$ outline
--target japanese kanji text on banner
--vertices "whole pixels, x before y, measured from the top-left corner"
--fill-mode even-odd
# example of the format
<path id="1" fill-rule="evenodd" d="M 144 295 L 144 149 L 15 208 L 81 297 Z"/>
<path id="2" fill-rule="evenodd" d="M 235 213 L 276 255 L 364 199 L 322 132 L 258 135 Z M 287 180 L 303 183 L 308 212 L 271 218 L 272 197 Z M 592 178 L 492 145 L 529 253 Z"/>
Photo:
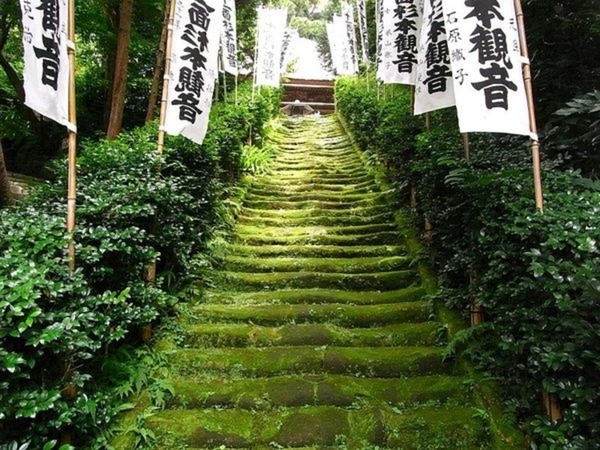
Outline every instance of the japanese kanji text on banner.
<path id="1" fill-rule="evenodd" d="M 223 0 L 177 0 L 175 9 L 170 78 L 165 125 L 163 130 L 172 135 L 182 135 L 199 144 L 203 142 L 207 130 L 217 71 L 219 41 L 222 23 Z"/>
<path id="2" fill-rule="evenodd" d="M 361 40 L 361 54 L 363 63 L 368 63 L 370 59 L 369 50 L 368 27 L 367 23 L 367 19 L 366 0 L 357 0 L 357 10 L 359 22 L 359 28 Z"/>
<path id="3" fill-rule="evenodd" d="M 358 60 L 357 45 L 355 28 L 354 15 L 354 10 L 353 6 L 345 2 L 341 2 L 341 15 L 343 19 L 345 24 L 349 47 L 350 56 L 352 63 L 353 73 L 357 73 L 359 69 L 358 64 Z"/>
<path id="4" fill-rule="evenodd" d="M 442 0 L 451 59 L 460 128 L 461 132 L 499 132 L 523 135 L 530 135 L 529 117 L 526 92 L 524 86 L 519 38 L 513 1 L 485 0 Z"/>
<path id="5" fill-rule="evenodd" d="M 387 84 L 401 84 L 416 85 L 416 79 L 417 57 L 423 9 L 423 0 L 381 0 L 381 34 L 382 38 L 381 51 L 381 61 L 378 68 L 378 79 Z"/>
<path id="6" fill-rule="evenodd" d="M 450 57 L 442 6 L 442 0 L 425 0 L 422 29 L 420 38 L 417 71 L 417 79 L 415 91 L 415 115 L 421 114 L 455 105 L 455 99 Z"/>
<path id="7" fill-rule="evenodd" d="M 69 86 L 70 65 L 68 56 L 67 43 L 68 6 L 66 0 L 47 0 L 43 1 L 21 0 L 24 54 L 25 61 L 24 78 L 25 104 L 42 115 L 47 117 L 63 125 L 68 126 Z"/>
<path id="8" fill-rule="evenodd" d="M 256 78 L 254 83 L 258 86 L 264 86 L 279 87 L 281 74 L 281 53 L 287 19 L 287 9 L 278 9 L 258 8 L 258 47 L 257 60 L 255 66 L 255 72 Z"/>
<path id="9" fill-rule="evenodd" d="M 223 66 L 224 71 L 234 76 L 238 74 L 237 47 L 236 14 L 235 1 L 233 0 L 223 0 L 223 7 L 222 11 L 223 19 L 223 25 L 221 35 L 221 50 Z"/>
<path id="10" fill-rule="evenodd" d="M 337 15 L 333 17 L 332 32 L 334 45 L 337 57 L 333 55 L 333 60 L 336 65 L 336 71 L 338 75 L 353 75 L 357 73 L 358 69 L 355 58 L 352 57 L 351 47 L 347 29 L 347 22 L 340 16 Z"/>

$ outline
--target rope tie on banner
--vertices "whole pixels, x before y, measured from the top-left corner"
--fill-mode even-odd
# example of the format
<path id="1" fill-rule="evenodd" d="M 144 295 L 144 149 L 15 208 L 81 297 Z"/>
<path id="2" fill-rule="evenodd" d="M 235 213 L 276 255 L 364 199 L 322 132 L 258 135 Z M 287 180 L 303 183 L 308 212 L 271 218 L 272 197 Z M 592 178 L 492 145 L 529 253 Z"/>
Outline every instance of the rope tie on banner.
<path id="1" fill-rule="evenodd" d="M 175 28 L 173 24 L 168 24 L 167 27 L 168 30 L 173 31 Z"/>
<path id="2" fill-rule="evenodd" d="M 523 56 L 521 56 L 521 63 L 525 65 L 530 65 L 530 58 Z"/>
<path id="3" fill-rule="evenodd" d="M 75 134 L 77 134 L 77 125 L 71 122 L 67 122 L 69 123 L 66 123 L 66 127 L 68 130 L 69 131 Z"/>
<path id="4" fill-rule="evenodd" d="M 159 126 L 158 130 L 161 132 L 166 132 L 166 127 L 164 125 L 160 125 L 162 126 Z"/>
<path id="5" fill-rule="evenodd" d="M 76 49 L 76 43 L 69 39 L 66 40 L 66 45 L 68 49 L 75 51 Z"/>
<path id="6" fill-rule="evenodd" d="M 539 137 L 537 133 L 530 133 L 530 138 L 534 141 L 539 142 Z"/>

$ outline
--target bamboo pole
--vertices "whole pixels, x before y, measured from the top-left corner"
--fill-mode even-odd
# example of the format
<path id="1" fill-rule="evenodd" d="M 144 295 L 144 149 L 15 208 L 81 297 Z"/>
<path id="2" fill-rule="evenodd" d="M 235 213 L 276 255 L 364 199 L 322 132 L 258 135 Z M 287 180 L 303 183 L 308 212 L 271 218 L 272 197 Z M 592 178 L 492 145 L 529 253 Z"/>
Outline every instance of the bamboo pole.
<path id="1" fill-rule="evenodd" d="M 68 254 L 69 271 L 74 272 L 76 267 L 75 252 L 75 242 L 76 206 L 77 182 L 76 169 L 77 143 L 77 125 L 76 102 L 75 79 L 75 65 L 76 61 L 75 54 L 75 0 L 68 0 L 69 11 L 67 37 L 69 42 L 68 47 L 69 69 L 69 108 L 68 117 L 70 125 L 68 139 L 68 182 L 67 205 L 67 230 L 69 237 Z"/>
<path id="2" fill-rule="evenodd" d="M 531 150 L 532 154 L 535 198 L 536 207 L 542 214 L 544 209 L 543 191 L 541 170 L 540 153 L 540 144 L 537 134 L 538 132 L 533 93 L 531 67 L 529 59 L 529 54 L 527 40 L 525 30 L 524 15 L 522 7 L 521 0 L 514 0 L 521 51 L 523 62 L 523 74 L 528 104 L 531 138 Z"/>
<path id="3" fill-rule="evenodd" d="M 238 106 L 238 77 L 237 72 L 234 79 L 234 89 L 235 105 Z"/>
<path id="4" fill-rule="evenodd" d="M 172 0 L 170 6 L 168 25 L 165 66 L 164 65 L 163 88 L 161 102 L 157 151 L 157 155 L 162 155 L 164 148 L 165 133 L 164 128 L 166 120 L 166 114 L 170 81 L 170 75 L 172 59 L 173 29 L 175 9 L 176 9 L 176 0 Z"/>

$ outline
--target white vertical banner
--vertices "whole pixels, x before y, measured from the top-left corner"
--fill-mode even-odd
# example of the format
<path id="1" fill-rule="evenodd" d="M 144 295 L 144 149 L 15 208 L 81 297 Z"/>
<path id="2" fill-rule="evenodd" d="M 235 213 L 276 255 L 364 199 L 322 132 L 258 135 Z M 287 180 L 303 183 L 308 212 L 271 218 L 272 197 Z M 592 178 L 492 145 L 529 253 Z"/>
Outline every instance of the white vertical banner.
<path id="1" fill-rule="evenodd" d="M 359 28 L 361 40 L 361 48 L 362 52 L 361 54 L 363 63 L 368 63 L 370 59 L 369 50 L 368 28 L 367 23 L 367 19 L 366 0 L 357 0 L 357 11 L 359 24 Z"/>
<path id="2" fill-rule="evenodd" d="M 331 56 L 331 62 L 334 69 L 336 73 L 340 73 L 341 62 L 339 46 L 337 39 L 336 29 L 334 23 L 327 23 L 326 28 L 329 45 Z"/>
<path id="3" fill-rule="evenodd" d="M 222 16 L 223 23 L 221 35 L 221 50 L 223 70 L 228 73 L 234 76 L 238 74 L 237 47 L 236 11 L 235 0 L 223 0 Z"/>
<path id="4" fill-rule="evenodd" d="M 164 131 L 171 135 L 183 135 L 198 144 L 202 143 L 207 131 L 217 71 L 220 36 L 222 21 L 223 0 L 177 0 L 175 7 L 170 76 Z"/>
<path id="5" fill-rule="evenodd" d="M 423 6 L 423 0 L 382 0 L 382 31 L 383 39 L 381 68 L 378 72 L 382 81 L 387 84 L 401 84 L 416 85 L 416 77 L 417 59 L 420 31 L 422 22 Z"/>
<path id="6" fill-rule="evenodd" d="M 383 58 L 383 37 L 384 39 L 383 30 L 383 0 L 375 0 L 376 4 L 376 42 L 377 62 L 377 72 L 376 76 L 378 81 L 383 81 L 383 73 L 384 65 L 382 64 Z"/>
<path id="7" fill-rule="evenodd" d="M 338 67 L 336 68 L 338 75 L 351 75 L 356 74 L 357 70 L 355 60 L 352 55 L 350 41 L 348 36 L 346 20 L 342 17 L 337 15 L 333 17 L 333 28 L 335 35 L 334 40 L 336 43 L 336 48 L 338 55 Z"/>
<path id="8" fill-rule="evenodd" d="M 443 0 L 443 9 L 447 30 L 460 128 L 461 132 L 498 132 L 525 135 L 530 135 L 530 127 L 527 100 L 522 71 L 522 64 L 515 10 L 513 1 L 488 0 L 484 1 L 462 0 Z"/>
<path id="9" fill-rule="evenodd" d="M 287 9 L 280 9 L 258 8 L 258 50 L 257 59 L 255 66 L 256 78 L 254 83 L 258 86 L 264 86 L 279 87 L 281 75 L 281 53 L 284 35 L 287 19 Z"/>
<path id="10" fill-rule="evenodd" d="M 47 0 L 41 1 L 21 0 L 23 32 L 24 60 L 25 60 L 24 75 L 25 104 L 40 114 L 53 120 L 62 125 L 68 126 L 70 63 L 69 65 L 67 31 L 69 12 L 66 0 Z"/>
<path id="11" fill-rule="evenodd" d="M 284 73 L 291 53 L 291 48 L 295 40 L 299 38 L 299 35 L 297 30 L 289 28 L 286 28 L 284 32 L 284 37 L 281 50 L 281 62 L 280 64 L 281 72 Z"/>
<path id="12" fill-rule="evenodd" d="M 345 24 L 348 41 L 352 67 L 353 74 L 358 72 L 358 59 L 357 44 L 355 27 L 354 16 L 354 9 L 352 5 L 346 2 L 341 2 L 341 14 Z"/>
<path id="13" fill-rule="evenodd" d="M 425 0 L 422 29 L 419 44 L 419 48 L 415 94 L 415 115 L 420 114 L 456 105 L 449 50 L 442 6 L 442 0 Z"/>

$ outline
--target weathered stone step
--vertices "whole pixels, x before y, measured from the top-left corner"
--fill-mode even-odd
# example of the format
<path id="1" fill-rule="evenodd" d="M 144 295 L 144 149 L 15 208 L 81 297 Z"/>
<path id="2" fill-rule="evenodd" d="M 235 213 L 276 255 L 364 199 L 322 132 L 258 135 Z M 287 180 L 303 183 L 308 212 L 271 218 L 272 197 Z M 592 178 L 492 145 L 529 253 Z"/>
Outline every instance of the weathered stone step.
<path id="1" fill-rule="evenodd" d="M 301 176 L 291 177 L 293 176 L 273 178 L 272 186 L 284 186 L 305 185 L 313 183 L 322 184 L 345 185 L 353 185 L 366 182 L 372 182 L 373 178 L 368 174 L 353 176 L 348 176 L 333 178 L 335 177 L 325 177 L 321 175 L 307 173 Z M 264 175 L 261 177 L 257 177 L 257 180 L 264 182 L 268 179 Z"/>
<path id="2" fill-rule="evenodd" d="M 281 181 L 294 181 L 299 180 L 304 181 L 316 178 L 326 180 L 328 180 L 333 183 L 338 182 L 356 182 L 356 180 L 365 181 L 361 178 L 366 175 L 365 169 L 361 168 L 344 170 L 332 168 L 323 168 L 293 171 L 283 171 L 279 172 L 275 171 L 272 175 Z"/>
<path id="3" fill-rule="evenodd" d="M 247 323 L 258 325 L 279 326 L 288 324 L 311 323 L 329 323 L 345 327 L 373 327 L 401 323 L 418 323 L 427 321 L 431 312 L 430 302 L 419 301 L 393 304 L 371 305 L 315 304 L 278 305 L 274 304 L 262 305 L 200 305 L 190 309 L 196 319 L 196 323 L 210 322 Z"/>
<path id="4" fill-rule="evenodd" d="M 402 239 L 396 231 L 387 231 L 383 232 L 364 234 L 342 235 L 310 235 L 288 236 L 268 236 L 237 234 L 235 237 L 235 243 L 242 243 L 248 245 L 281 245 L 285 246 L 304 245 L 326 245 L 349 246 L 380 245 L 398 245 Z"/>
<path id="5" fill-rule="evenodd" d="M 229 271 L 254 272 L 299 272 L 304 271 L 334 273 L 370 273 L 403 270 L 409 268 L 412 259 L 405 256 L 357 258 L 303 258 L 297 257 L 275 258 L 253 258 L 238 256 L 228 256 L 223 261 L 225 268 Z"/>
<path id="6" fill-rule="evenodd" d="M 361 193 L 378 192 L 379 189 L 374 181 L 369 181 L 352 185 L 320 184 L 310 183 L 303 185 L 297 185 L 293 186 L 285 185 L 272 185 L 274 184 L 255 181 L 249 188 L 247 192 L 262 195 L 267 195 L 275 193 L 284 193 L 291 194 L 303 192 L 319 192 L 323 193 L 327 192 L 336 193 Z"/>
<path id="7" fill-rule="evenodd" d="M 475 408 L 456 405 L 440 405 L 393 411 L 389 408 L 359 408 L 350 410 L 333 406 L 286 408 L 258 412 L 238 409 L 167 410 L 157 413 L 146 420 L 146 426 L 155 430 L 159 439 L 175 443 L 173 448 L 230 449 L 285 448 L 295 448 L 308 447 L 322 449 L 324 445 L 338 448 L 364 449 L 382 446 L 397 450 L 441 449 L 448 450 L 480 450 L 489 447 L 487 426 Z"/>
<path id="8" fill-rule="evenodd" d="M 259 245 L 255 246 L 235 244 L 231 244 L 227 246 L 229 254 L 239 256 L 262 257 L 278 257 L 283 256 L 294 257 L 350 258 L 377 256 L 392 256 L 405 255 L 406 251 L 405 247 L 396 245 L 364 245 L 348 246 L 326 245 Z"/>
<path id="9" fill-rule="evenodd" d="M 243 205 L 247 208 L 261 210 L 296 210 L 300 209 L 321 210 L 343 210 L 348 212 L 348 214 L 352 214 L 352 209 L 364 207 L 373 207 L 383 205 L 385 198 L 380 192 L 377 197 L 345 202 L 338 201 L 316 200 L 303 200 L 295 201 L 291 199 L 287 200 L 245 200 Z"/>
<path id="10" fill-rule="evenodd" d="M 328 227 L 324 226 L 289 226 L 271 227 L 248 225 L 238 225 L 235 230 L 240 239 L 246 240 L 253 236 L 270 237 L 278 237 L 276 238 L 308 236 L 312 237 L 319 236 L 345 236 L 375 234 L 387 232 L 397 233 L 397 227 L 395 223 L 383 223 L 363 225 L 353 225 Z"/>
<path id="11" fill-rule="evenodd" d="M 445 403 L 449 400 L 464 402 L 470 395 L 464 385 L 464 380 L 458 377 L 437 375 L 400 379 L 358 378 L 341 375 L 300 376 L 293 375 L 267 378 L 238 379 L 218 378 L 175 379 L 172 383 L 176 394 L 170 402 L 170 406 L 188 409 L 215 408 L 237 408 L 257 411 L 285 407 L 320 406 L 355 407 L 368 403 L 374 406 L 397 405 L 402 404 L 405 408 L 429 402 Z"/>
<path id="12" fill-rule="evenodd" d="M 350 290 L 380 290 L 384 291 L 401 289 L 412 285 L 418 278 L 417 272 L 410 270 L 392 272 L 357 274 L 345 274 L 310 272 L 255 273 L 235 272 L 216 272 L 212 278 L 221 286 L 229 290 L 246 291 L 253 291 L 262 290 L 269 291 L 281 289 L 316 288 Z"/>
<path id="13" fill-rule="evenodd" d="M 257 347 L 286 346 L 329 345 L 348 347 L 391 347 L 403 345 L 414 346 L 423 346 L 434 345 L 440 340 L 444 338 L 443 330 L 438 323 L 426 322 L 422 323 L 405 323 L 366 328 L 347 328 L 329 323 L 303 323 L 283 325 L 275 328 L 256 324 L 224 323 L 206 323 L 186 327 L 185 334 L 185 341 L 187 346 L 196 348 L 211 347 L 242 347 L 246 346 Z"/>
<path id="14" fill-rule="evenodd" d="M 330 149 L 317 145 L 309 151 L 305 149 L 294 151 L 281 151 L 277 152 L 274 161 L 299 162 L 308 162 L 312 161 L 321 162 L 321 160 L 326 161 L 331 161 L 337 163 L 342 163 L 360 161 L 360 156 L 355 149 L 350 147 L 344 148 Z"/>
<path id="15" fill-rule="evenodd" d="M 166 355 L 174 375 L 193 377 L 198 374 L 224 374 L 253 377 L 262 377 L 297 374 L 329 374 L 350 375 L 358 377 L 387 378 L 407 377 L 437 374 L 451 374 L 455 371 L 453 363 L 442 363 L 442 349 L 435 347 L 359 347 L 297 346 L 286 347 L 178 349 Z"/>
<path id="16" fill-rule="evenodd" d="M 356 192 L 334 193 L 310 192 L 301 193 L 277 192 L 262 194 L 258 194 L 250 192 L 245 197 L 245 202 L 261 201 L 272 202 L 298 202 L 313 201 L 332 202 L 355 205 L 359 201 L 373 201 L 385 194 L 378 192 L 354 193 Z"/>
<path id="17" fill-rule="evenodd" d="M 384 213 L 372 216 L 364 216 L 332 217 L 328 215 L 314 217 L 292 218 L 288 219 L 284 218 L 237 216 L 237 223 L 243 225 L 270 226 L 280 227 L 289 226 L 329 226 L 333 227 L 338 226 L 351 226 L 366 225 L 389 222 L 395 221 L 392 213 Z"/>
<path id="18" fill-rule="evenodd" d="M 329 209 L 325 210 L 321 209 L 281 209 L 277 210 L 263 209 L 256 209 L 245 206 L 240 209 L 240 213 L 247 217 L 263 217 L 286 218 L 295 219 L 295 218 L 318 217 L 326 215 L 330 217 L 345 217 L 360 216 L 362 217 L 388 213 L 390 212 L 390 207 L 382 204 L 377 205 L 357 207 L 342 209 Z"/>
<path id="19" fill-rule="evenodd" d="M 359 292 L 321 289 L 306 289 L 284 290 L 265 292 L 233 293 L 229 292 L 208 292 L 204 301 L 211 304 L 261 305 L 268 304 L 336 304 L 359 305 L 376 305 L 419 301 L 425 294 L 425 289 L 421 286 L 412 286 L 407 288 L 390 291 L 363 291 Z"/>

